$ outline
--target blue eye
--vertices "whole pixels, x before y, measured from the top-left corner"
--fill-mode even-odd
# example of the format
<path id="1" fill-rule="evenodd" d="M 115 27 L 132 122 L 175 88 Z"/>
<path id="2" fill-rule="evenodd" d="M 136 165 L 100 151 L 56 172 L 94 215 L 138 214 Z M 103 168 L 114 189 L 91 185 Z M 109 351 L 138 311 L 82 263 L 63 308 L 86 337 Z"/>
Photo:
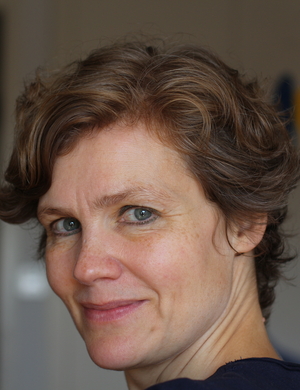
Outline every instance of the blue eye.
<path id="1" fill-rule="evenodd" d="M 80 228 L 80 224 L 78 220 L 70 218 L 67 218 L 63 220 L 63 228 L 67 231 L 72 231 L 77 229 Z"/>
<path id="2" fill-rule="evenodd" d="M 123 223 L 140 225 L 148 223 L 155 221 L 158 217 L 158 212 L 152 209 L 143 207 L 125 206 L 121 211 L 120 213 L 121 217 L 121 222 Z"/>
<path id="3" fill-rule="evenodd" d="M 152 212 L 149 211 L 149 210 L 141 208 L 137 208 L 133 210 L 134 217 L 139 221 L 144 221 L 148 219 L 152 216 Z"/>
<path id="4" fill-rule="evenodd" d="M 59 220 L 53 224 L 53 230 L 56 234 L 65 235 L 75 234 L 81 230 L 81 225 L 79 221 L 77 219 L 73 218 L 64 218 Z"/>

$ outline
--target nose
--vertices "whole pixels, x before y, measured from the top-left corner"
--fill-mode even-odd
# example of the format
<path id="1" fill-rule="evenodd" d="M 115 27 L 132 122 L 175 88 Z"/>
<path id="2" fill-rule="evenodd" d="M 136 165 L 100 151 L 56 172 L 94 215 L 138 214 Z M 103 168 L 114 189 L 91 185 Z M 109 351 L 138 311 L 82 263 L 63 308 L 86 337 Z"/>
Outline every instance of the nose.
<path id="1" fill-rule="evenodd" d="M 112 247 L 108 248 L 103 237 L 101 239 L 97 238 L 82 240 L 81 247 L 78 253 L 74 268 L 73 274 L 75 279 L 82 284 L 91 285 L 98 280 L 103 279 L 107 279 L 116 280 L 122 275 L 122 264 L 114 252 L 114 255 Z"/>

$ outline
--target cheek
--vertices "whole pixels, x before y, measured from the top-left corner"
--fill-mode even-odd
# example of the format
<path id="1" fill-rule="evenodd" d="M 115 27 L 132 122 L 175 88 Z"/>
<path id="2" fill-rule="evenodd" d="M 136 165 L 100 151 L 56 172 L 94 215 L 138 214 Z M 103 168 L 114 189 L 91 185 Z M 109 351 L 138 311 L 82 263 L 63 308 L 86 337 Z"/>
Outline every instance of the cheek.
<path id="1" fill-rule="evenodd" d="M 136 245 L 134 258 L 136 276 L 144 281 L 146 285 L 156 292 L 159 312 L 164 324 L 164 328 L 171 335 L 166 338 L 171 345 L 174 341 L 171 336 L 176 335 L 183 329 L 189 330 L 185 333 L 190 335 L 191 340 L 186 341 L 191 342 L 209 329 L 216 320 L 223 312 L 229 299 L 231 287 L 231 273 L 228 258 L 220 255 L 213 245 L 211 237 L 201 237 L 191 234 L 184 234 L 167 239 L 148 241 L 147 249 L 144 253 L 142 245 Z M 139 263 L 138 258 L 144 260 Z M 145 256 L 139 256 L 142 252 Z M 159 321 L 157 327 L 161 326 Z"/>
<path id="2" fill-rule="evenodd" d="M 185 249 L 181 248 L 181 244 L 174 237 L 170 236 L 166 237 L 159 234 L 154 234 L 134 243 L 132 246 L 130 242 L 126 247 L 126 252 L 125 259 L 132 259 L 128 262 L 128 266 L 132 267 L 132 271 L 137 270 L 150 277 L 154 277 L 153 282 L 156 279 L 171 279 L 177 272 L 178 267 L 184 258 L 185 256 Z"/>
<path id="3" fill-rule="evenodd" d="M 65 298 L 72 287 L 75 281 L 73 278 L 73 269 L 72 260 L 70 256 L 69 257 L 64 249 L 63 251 L 63 247 L 52 249 L 47 249 L 45 258 L 47 278 L 50 286 L 55 293 L 63 300 L 65 300 Z"/>
<path id="4" fill-rule="evenodd" d="M 197 245 L 191 244 L 190 238 L 185 231 L 174 234 L 154 234 L 132 243 L 128 243 L 124 247 L 124 258 L 127 259 L 126 266 L 137 278 L 142 279 L 145 283 L 159 294 L 165 293 L 171 295 L 186 289 L 189 285 L 193 276 L 205 273 L 203 269 L 201 245 Z"/>
<path id="5" fill-rule="evenodd" d="M 171 294 L 184 304 L 184 300 L 189 300 L 196 304 L 205 306 L 209 302 L 217 306 L 218 304 L 223 305 L 230 293 L 232 278 L 232 261 L 233 255 L 228 247 L 226 237 L 219 237 L 217 246 L 215 243 L 215 230 L 209 226 L 202 226 L 202 229 L 182 230 L 167 239 L 156 239 L 148 243 L 142 270 L 146 274 L 152 278 L 151 283 L 159 290 Z"/>

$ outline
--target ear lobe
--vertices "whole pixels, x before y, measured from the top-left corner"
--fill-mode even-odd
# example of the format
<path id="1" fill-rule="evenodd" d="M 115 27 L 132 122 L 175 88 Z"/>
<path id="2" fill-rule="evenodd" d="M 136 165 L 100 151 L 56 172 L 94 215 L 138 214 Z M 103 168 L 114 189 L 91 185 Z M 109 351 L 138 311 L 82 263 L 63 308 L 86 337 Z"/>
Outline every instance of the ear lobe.
<path id="1" fill-rule="evenodd" d="M 264 218 L 259 218 L 254 221 L 250 221 L 242 222 L 235 226 L 234 229 L 231 229 L 231 241 L 232 246 L 239 254 L 243 254 L 249 252 L 255 248 L 259 243 L 262 239 L 266 229 L 267 223 L 267 216 L 262 217 Z"/>

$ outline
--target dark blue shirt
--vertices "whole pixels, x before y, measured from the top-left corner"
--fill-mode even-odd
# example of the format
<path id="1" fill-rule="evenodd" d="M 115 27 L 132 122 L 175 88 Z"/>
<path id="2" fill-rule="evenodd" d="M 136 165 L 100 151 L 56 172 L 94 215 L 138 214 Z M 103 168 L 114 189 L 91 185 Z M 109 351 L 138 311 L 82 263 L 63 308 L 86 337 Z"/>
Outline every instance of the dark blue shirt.
<path id="1" fill-rule="evenodd" d="M 232 362 L 221 367 L 210 377 L 205 380 L 193 380 L 185 378 L 180 378 L 149 387 L 148 390 L 300 390 L 300 365 L 269 358 L 251 358 Z"/>

